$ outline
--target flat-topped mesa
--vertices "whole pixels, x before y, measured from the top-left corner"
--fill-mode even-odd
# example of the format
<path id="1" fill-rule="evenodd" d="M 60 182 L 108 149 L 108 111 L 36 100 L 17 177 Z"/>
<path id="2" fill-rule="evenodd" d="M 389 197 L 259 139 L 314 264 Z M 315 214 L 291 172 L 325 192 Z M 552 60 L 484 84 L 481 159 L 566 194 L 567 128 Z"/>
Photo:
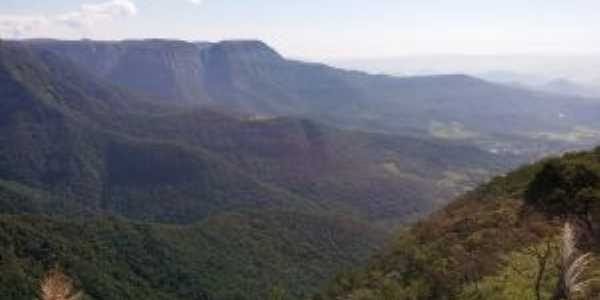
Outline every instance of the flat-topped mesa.
<path id="1" fill-rule="evenodd" d="M 152 39 L 145 39 L 143 40 L 105 41 L 86 40 L 74 41 L 50 40 L 25 40 L 24 43 L 36 48 L 41 49 L 49 50 L 61 56 L 68 58 L 82 67 L 89 70 L 102 77 L 109 76 L 117 65 L 135 56 L 142 56 L 150 58 L 160 59 L 165 56 L 190 56 L 197 55 L 198 50 L 196 46 L 188 42 L 176 40 Z"/>
<path id="2" fill-rule="evenodd" d="M 206 104 L 216 101 L 227 102 L 228 98 L 215 100 L 208 85 L 241 76 L 242 71 L 252 70 L 261 65 L 271 65 L 285 62 L 284 58 L 262 41 L 254 40 L 233 40 L 217 42 L 152 39 L 113 41 L 96 41 L 92 40 L 66 41 L 46 39 L 17 41 L 36 49 L 50 51 L 73 62 L 83 69 L 118 86 L 162 98 L 174 102 Z M 235 71 L 231 68 L 240 68 Z"/>
<path id="3" fill-rule="evenodd" d="M 216 43 L 204 49 L 211 55 L 224 55 L 228 58 L 233 60 L 248 61 L 270 61 L 274 60 L 276 61 L 283 60 L 283 57 L 272 48 L 262 41 L 256 40 L 228 40 Z"/>

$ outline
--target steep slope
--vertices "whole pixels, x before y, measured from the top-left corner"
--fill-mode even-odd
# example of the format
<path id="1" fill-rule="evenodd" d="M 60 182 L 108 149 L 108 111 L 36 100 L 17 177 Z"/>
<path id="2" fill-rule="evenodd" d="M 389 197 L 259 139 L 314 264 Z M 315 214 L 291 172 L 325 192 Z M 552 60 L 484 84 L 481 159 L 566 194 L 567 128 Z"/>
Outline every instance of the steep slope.
<path id="1" fill-rule="evenodd" d="M 598 140 L 597 130 L 600 126 L 596 117 L 600 109 L 597 102 L 575 97 L 553 95 L 490 83 L 467 76 L 455 75 L 402 78 L 387 76 L 378 76 L 285 59 L 260 41 L 230 41 L 196 44 L 179 41 L 150 40 L 146 41 L 102 42 L 87 41 L 75 42 L 35 40 L 26 42 L 37 48 L 48 49 L 73 61 L 89 71 L 115 84 L 135 90 L 160 95 L 170 103 L 183 104 L 216 105 L 264 116 L 297 115 L 309 117 L 338 126 L 396 133 L 427 134 L 442 138 L 471 140 L 490 149 L 535 152 L 534 145 L 559 140 L 563 144 L 588 144 Z M 561 138 L 582 127 L 590 130 L 574 139 Z M 529 142 L 523 145 L 517 138 L 525 139 Z M 553 150 L 561 145 L 548 144 Z"/>
<path id="2" fill-rule="evenodd" d="M 473 187 L 492 174 L 505 170 L 519 161 L 516 157 L 490 154 L 473 147 L 452 143 L 395 136 L 338 130 L 317 124 L 311 121 L 289 118 L 257 119 L 235 119 L 218 113 L 206 111 L 193 111 L 153 118 L 145 122 L 138 122 L 137 136 L 151 135 L 165 140 L 182 141 L 200 146 L 219 155 L 236 166 L 264 181 L 331 207 L 338 207 L 342 203 L 375 220 L 396 220 L 426 212 L 467 188 Z M 163 124 L 159 129 L 151 124 Z M 203 128 L 192 132 L 190 128 Z"/>
<path id="3" fill-rule="evenodd" d="M 118 133 L 103 125 L 121 122 L 136 105 L 144 106 L 142 110 L 134 109 L 138 115 L 152 110 L 132 99 L 123 97 L 91 80 L 70 81 L 66 74 L 76 71 L 62 65 L 53 70 L 25 48 L 3 47 L 3 70 L 9 79 L 1 81 L 12 94 L 3 99 L 3 125 L 0 129 L 3 141 L 1 149 L 2 179 L 19 182 L 83 204 L 87 208 L 98 213 L 106 211 L 144 220 L 160 220 L 174 222 L 187 222 L 201 219 L 211 212 L 221 211 L 227 207 L 259 206 L 263 204 L 279 204 L 287 200 L 289 208 L 303 205 L 286 192 L 267 185 L 240 171 L 222 159 L 202 149 L 156 140 L 138 138 Z M 71 78 L 86 78 L 83 73 Z M 48 59 L 56 65 L 57 59 Z"/>
<path id="4" fill-rule="evenodd" d="M 84 67 L 91 73 L 121 86 L 136 90 L 146 94 L 154 94 L 175 101 L 196 101 L 204 103 L 210 100 L 202 83 L 203 67 L 198 50 L 203 46 L 183 42 L 155 40 L 143 41 L 129 41 L 120 43 L 85 41 L 56 43 L 55 41 L 37 40 L 30 42 L 36 45 L 41 45 L 69 58 L 75 63 Z"/>
<path id="5" fill-rule="evenodd" d="M 8 94 L 3 103 L 3 145 L 0 149 L 3 167 L 0 179 L 19 182 L 84 204 L 88 209 L 98 212 L 111 212 L 141 220 L 184 222 L 199 220 L 211 214 L 230 209 L 263 206 L 279 206 L 302 208 L 343 208 L 377 219 L 393 217 L 397 219 L 430 211 L 437 204 L 488 176 L 514 164 L 514 159 L 487 153 L 468 146 L 401 137 L 342 131 L 321 126 L 313 122 L 284 118 L 257 120 L 239 118 L 208 110 L 181 110 L 145 102 L 122 91 L 115 91 L 49 53 L 14 45 L 6 45 L 3 50 L 4 80 Z"/>
<path id="6" fill-rule="evenodd" d="M 560 288 L 559 280 L 569 247 L 582 247 L 593 256 L 600 255 L 597 228 L 600 179 L 600 148 L 593 151 L 567 154 L 560 158 L 548 159 L 517 170 L 503 177 L 499 177 L 458 199 L 442 211 L 419 223 L 413 228 L 401 234 L 389 247 L 387 251 L 374 258 L 367 269 L 340 275 L 318 299 L 563 299 L 553 297 Z M 561 235 L 562 222 L 573 222 L 577 218 L 582 218 L 591 224 L 591 233 L 580 241 L 572 242 L 567 230 Z M 597 280 L 597 262 L 595 258 L 578 267 L 576 277 L 570 278 L 572 284 L 589 280 Z M 589 282 L 580 286 L 580 292 L 597 292 L 596 285 Z M 553 170 L 562 170 L 565 177 L 556 177 Z M 588 210 L 579 207 L 577 201 L 585 202 Z M 577 299 L 593 299 L 585 296 Z M 544 197 L 542 190 L 548 191 Z"/>

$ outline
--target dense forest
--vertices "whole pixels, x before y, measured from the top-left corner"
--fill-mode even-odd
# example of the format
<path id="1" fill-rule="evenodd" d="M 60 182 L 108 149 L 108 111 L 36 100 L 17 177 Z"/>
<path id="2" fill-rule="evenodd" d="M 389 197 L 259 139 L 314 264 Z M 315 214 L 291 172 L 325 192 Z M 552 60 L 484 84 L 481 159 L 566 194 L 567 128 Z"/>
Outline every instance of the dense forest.
<path id="1" fill-rule="evenodd" d="M 499 177 L 459 198 L 442 211 L 422 221 L 399 235 L 384 253 L 372 259 L 368 267 L 339 275 L 316 299 L 509 299 L 594 299 L 599 295 L 598 260 L 599 251 L 598 226 L 600 203 L 600 148 L 590 152 L 569 153 L 559 158 L 549 158 Z"/>

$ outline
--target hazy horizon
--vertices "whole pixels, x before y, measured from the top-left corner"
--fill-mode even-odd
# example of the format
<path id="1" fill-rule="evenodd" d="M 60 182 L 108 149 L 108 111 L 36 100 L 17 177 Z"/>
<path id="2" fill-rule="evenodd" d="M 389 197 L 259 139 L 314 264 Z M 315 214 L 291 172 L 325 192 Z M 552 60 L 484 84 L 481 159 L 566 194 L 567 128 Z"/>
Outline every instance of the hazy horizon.
<path id="1" fill-rule="evenodd" d="M 258 39 L 264 41 L 289 57 L 297 57 L 312 60 L 390 58 L 407 55 L 453 54 L 470 55 L 500 55 L 521 54 L 550 55 L 600 55 L 600 39 L 593 28 L 600 28 L 600 22 L 594 13 L 600 9 L 600 2 L 584 0 L 570 1 L 523 1 L 511 0 L 500 3 L 483 3 L 471 0 L 439 1 L 401 1 L 383 0 L 372 3 L 356 0 L 331 0 L 290 3 L 286 1 L 258 0 L 235 1 L 231 0 L 175 0 L 57 0 L 51 2 L 38 0 L 28 1 L 4 0 L 0 13 L 0 37 L 6 39 L 39 38 L 111 40 L 157 38 L 210 41 L 233 39 Z"/>

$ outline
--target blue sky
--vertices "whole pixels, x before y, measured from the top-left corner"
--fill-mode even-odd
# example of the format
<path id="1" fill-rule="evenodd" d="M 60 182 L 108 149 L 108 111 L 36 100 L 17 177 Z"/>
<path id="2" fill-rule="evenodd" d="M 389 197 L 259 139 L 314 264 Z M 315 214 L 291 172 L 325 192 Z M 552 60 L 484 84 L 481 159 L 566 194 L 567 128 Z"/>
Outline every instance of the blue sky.
<path id="1" fill-rule="evenodd" d="M 287 56 L 319 59 L 365 57 L 389 57 L 412 54 L 455 53 L 468 54 L 559 53 L 600 53 L 600 0 L 357 0 L 104 0 L 0 0 L 0 38 L 51 37 L 69 39 L 89 38 L 96 39 L 117 39 L 154 37 L 193 40 L 216 40 L 240 38 L 254 38 L 266 41 Z"/>

